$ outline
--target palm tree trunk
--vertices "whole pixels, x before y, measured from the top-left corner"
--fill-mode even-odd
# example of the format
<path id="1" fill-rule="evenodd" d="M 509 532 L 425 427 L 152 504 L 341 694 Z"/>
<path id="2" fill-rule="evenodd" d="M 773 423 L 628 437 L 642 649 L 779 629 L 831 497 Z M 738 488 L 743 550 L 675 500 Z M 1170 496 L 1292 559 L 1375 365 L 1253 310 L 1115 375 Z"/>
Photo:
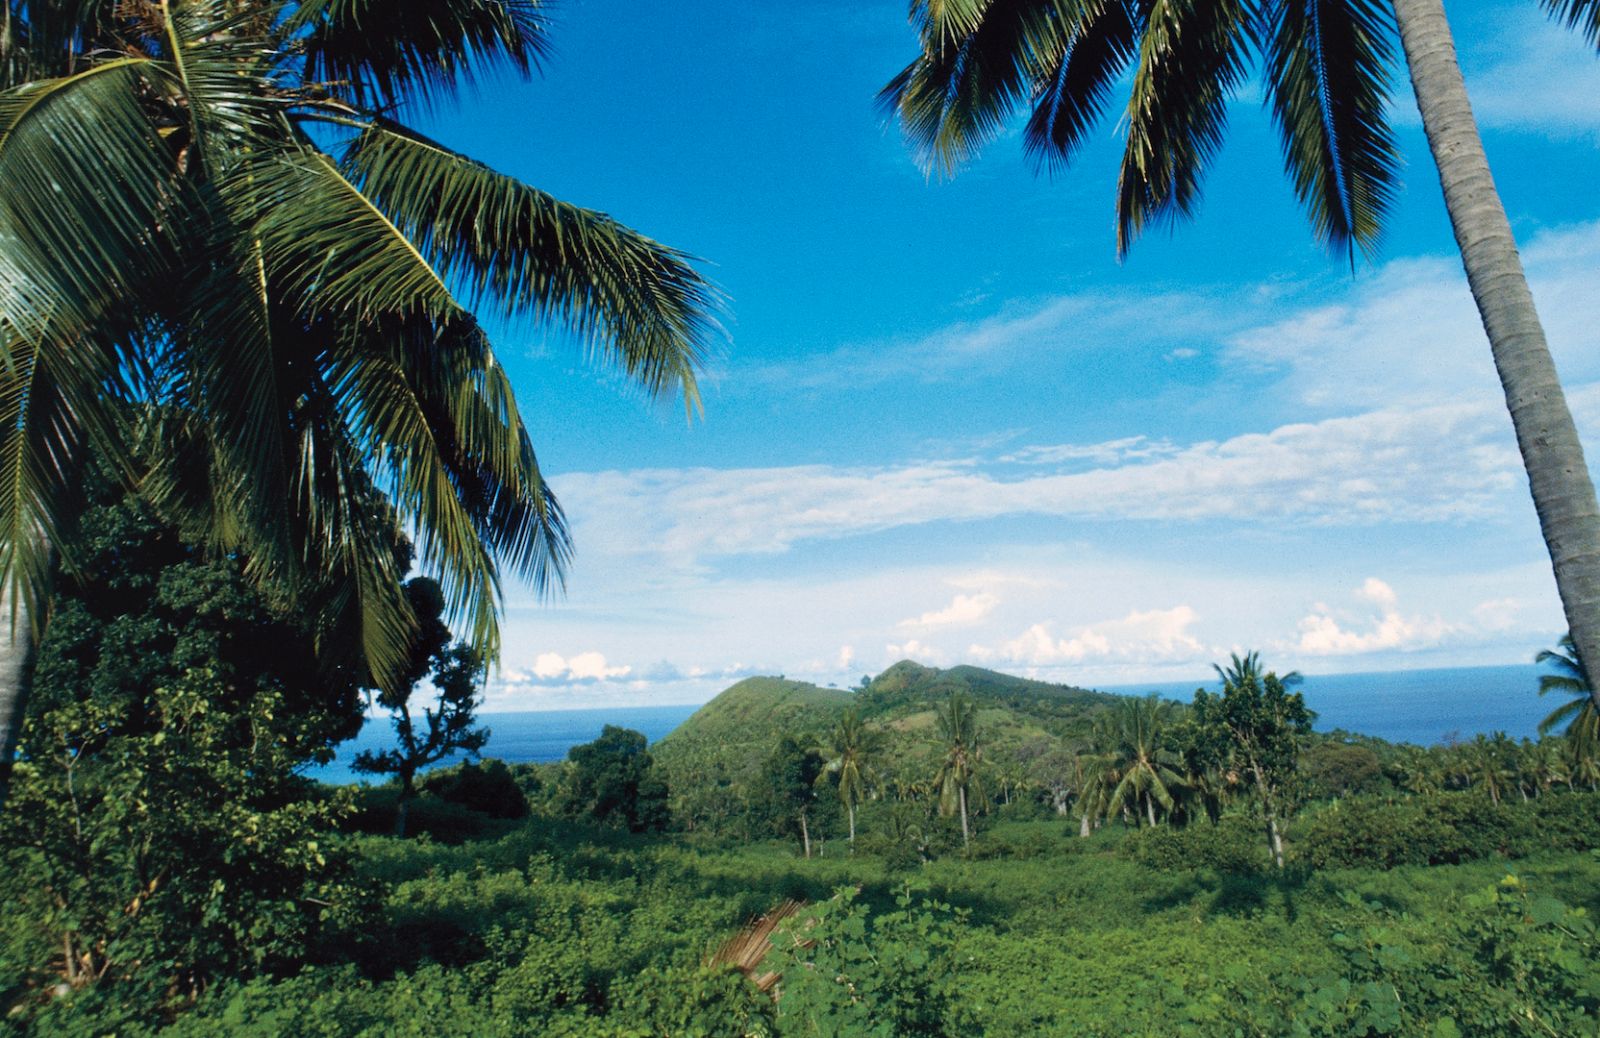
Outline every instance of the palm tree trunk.
<path id="1" fill-rule="evenodd" d="M 1600 510 L 1573 419 L 1567 406 L 1519 257 L 1512 231 L 1492 178 L 1463 81 L 1442 0 L 1395 0 L 1394 8 L 1417 102 L 1471 290 L 1486 332 L 1508 406 L 1570 632 L 1581 659 L 1600 660 Z M 1594 702 L 1600 705 L 1600 686 L 1590 689 Z"/>
<path id="2" fill-rule="evenodd" d="M 1085 812 L 1080 817 L 1080 830 L 1079 832 L 1080 838 L 1088 838 L 1091 834 L 1091 821 L 1089 812 Z"/>
<path id="3" fill-rule="evenodd" d="M 856 831 L 855 826 L 855 809 L 853 803 L 847 805 L 847 810 L 849 822 L 849 842 L 852 849 L 854 844 Z"/>
<path id="4" fill-rule="evenodd" d="M 804 857 L 808 860 L 811 856 L 811 846 L 808 828 L 806 811 L 802 809 L 799 813 L 799 819 L 801 827 Z"/>
<path id="5" fill-rule="evenodd" d="M 1277 868 L 1281 871 L 1285 865 L 1285 859 L 1280 829 L 1274 804 L 1265 782 L 1263 770 L 1258 762 L 1252 759 L 1251 767 L 1262 802 L 1263 810 L 1267 824 L 1269 843 Z"/>
<path id="6" fill-rule="evenodd" d="M 11 590 L 0 591 L 0 624 L 10 625 L 0 632 L 0 813 L 7 799 L 16 750 L 25 715 L 26 703 L 32 677 L 35 642 L 33 628 L 24 602 L 13 599 Z"/>
<path id="7" fill-rule="evenodd" d="M 963 785 L 959 790 L 959 798 L 964 850 L 970 846 L 970 836 L 968 818 L 966 789 Z"/>
<path id="8" fill-rule="evenodd" d="M 1153 829 L 1157 826 L 1153 797 L 1146 793 L 1146 811 L 1149 827 Z"/>

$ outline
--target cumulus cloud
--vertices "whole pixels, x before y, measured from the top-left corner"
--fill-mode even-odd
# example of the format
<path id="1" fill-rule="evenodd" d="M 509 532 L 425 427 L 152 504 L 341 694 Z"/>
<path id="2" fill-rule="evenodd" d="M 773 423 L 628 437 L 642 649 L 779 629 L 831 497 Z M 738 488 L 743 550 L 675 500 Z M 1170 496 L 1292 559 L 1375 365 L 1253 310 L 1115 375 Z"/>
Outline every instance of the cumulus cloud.
<path id="1" fill-rule="evenodd" d="M 974 645 L 968 651 L 977 659 L 996 664 L 1035 667 L 1080 663 L 1090 660 L 1137 659 L 1154 663 L 1206 658 L 1213 652 L 1201 643 L 1191 630 L 1199 615 L 1189 605 L 1180 605 L 1169 609 L 1134 610 L 1121 619 L 1109 620 L 1085 626 L 1068 636 L 1056 637 L 1051 621 L 1035 623 L 1016 637 L 993 647 Z"/>
<path id="2" fill-rule="evenodd" d="M 589 651 L 568 658 L 554 652 L 539 653 L 531 667 L 524 670 L 508 673 L 505 679 L 508 683 L 558 685 L 579 684 L 626 677 L 633 672 L 630 666 L 611 666 L 600 652 Z"/>
<path id="3" fill-rule="evenodd" d="M 950 660 L 945 652 L 938 648 L 913 638 L 901 643 L 890 643 L 885 645 L 885 653 L 887 658 L 892 661 L 907 659 L 931 665 L 942 665 Z"/>
<path id="4" fill-rule="evenodd" d="M 1368 578 L 1352 597 L 1369 605 L 1366 616 L 1345 612 L 1343 623 L 1328 606 L 1320 603 L 1298 623 L 1299 636 L 1295 647 L 1299 652 L 1314 656 L 1348 655 L 1393 650 L 1404 651 L 1432 647 L 1460 632 L 1460 628 L 1437 617 L 1407 616 L 1400 611 L 1398 596 L 1388 584 L 1376 578 Z"/>
<path id="5" fill-rule="evenodd" d="M 904 628 L 930 628 L 960 626 L 968 626 L 981 620 L 990 614 L 999 603 L 998 596 L 985 592 L 969 595 L 957 594 L 950 604 L 943 609 L 926 612 L 917 617 L 900 621 L 898 626 Z"/>

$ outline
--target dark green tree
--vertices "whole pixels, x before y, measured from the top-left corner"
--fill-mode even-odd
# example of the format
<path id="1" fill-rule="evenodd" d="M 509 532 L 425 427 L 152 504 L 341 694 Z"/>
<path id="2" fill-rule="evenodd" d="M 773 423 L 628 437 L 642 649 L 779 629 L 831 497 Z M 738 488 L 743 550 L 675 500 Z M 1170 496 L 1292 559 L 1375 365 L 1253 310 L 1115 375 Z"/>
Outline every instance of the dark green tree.
<path id="1" fill-rule="evenodd" d="M 407 664 L 397 685 L 377 692 L 376 702 L 390 713 L 397 745 L 382 751 L 362 751 L 353 762 L 354 769 L 368 774 L 394 774 L 400 786 L 394 834 L 404 837 L 410 801 L 416 796 L 416 775 L 421 769 L 460 753 L 475 755 L 489 739 L 490 730 L 477 726 L 475 712 L 481 702 L 480 685 L 486 668 L 482 654 L 467 643 L 451 643 L 451 634 L 443 619 L 446 601 L 437 582 L 420 576 L 407 582 L 404 591 L 418 623 Z M 417 687 L 430 678 L 434 693 L 432 700 L 420 706 L 413 702 Z"/>
<path id="2" fill-rule="evenodd" d="M 810 815 L 817 802 L 817 781 L 825 766 L 824 758 L 816 749 L 803 746 L 791 736 L 783 736 L 776 746 L 752 791 L 751 810 L 753 819 L 778 836 L 798 836 L 805 857 L 811 857 L 812 849 Z"/>
<path id="3" fill-rule="evenodd" d="M 1295 672 L 1281 678 L 1273 672 L 1262 673 L 1258 654 L 1253 652 L 1244 657 L 1233 656 L 1230 668 L 1216 668 L 1223 685 L 1219 695 L 1197 689 L 1193 702 L 1195 723 L 1213 739 L 1224 757 L 1249 778 L 1263 812 L 1269 845 L 1278 868 L 1285 866 L 1280 821 L 1296 771 L 1298 751 L 1310 731 L 1315 715 L 1305 707 L 1302 694 L 1288 690 L 1300 678 Z"/>
<path id="4" fill-rule="evenodd" d="M 9 906 L 4 925 L 38 936 L 38 963 L 72 986 L 115 983 L 144 991 L 117 996 L 131 1004 L 149 1004 L 202 988 L 213 978 L 300 962 L 320 931 L 352 906 L 332 829 L 348 808 L 347 797 L 320 794 L 296 772 L 308 762 L 331 760 L 333 745 L 355 733 L 362 720 L 356 671 L 318 664 L 318 635 L 304 614 L 263 593 L 237 559 L 205 556 L 159 521 L 143 503 L 91 478 L 89 506 L 76 523 L 81 563 L 58 579 L 52 602 L 54 619 L 42 640 L 12 799 L 4 821 L 0 895 Z"/>
<path id="5" fill-rule="evenodd" d="M 651 754 L 647 750 L 647 740 L 643 733 L 607 724 L 600 737 L 593 742 L 571 748 L 568 754 L 567 788 L 563 800 L 563 812 L 573 817 L 587 817 L 603 823 L 623 827 L 633 832 L 663 831 L 670 821 L 667 784 L 656 772 Z"/>
<path id="6" fill-rule="evenodd" d="M 1600 707 L 1595 702 L 1586 668 L 1569 634 L 1562 637 L 1558 650 L 1543 650 L 1536 656 L 1536 663 L 1548 669 L 1539 677 L 1539 692 L 1541 696 L 1555 694 L 1569 698 L 1541 721 L 1538 731 L 1543 736 L 1559 729 L 1565 737 L 1573 765 L 1593 770 L 1595 760 L 1600 759 Z"/>

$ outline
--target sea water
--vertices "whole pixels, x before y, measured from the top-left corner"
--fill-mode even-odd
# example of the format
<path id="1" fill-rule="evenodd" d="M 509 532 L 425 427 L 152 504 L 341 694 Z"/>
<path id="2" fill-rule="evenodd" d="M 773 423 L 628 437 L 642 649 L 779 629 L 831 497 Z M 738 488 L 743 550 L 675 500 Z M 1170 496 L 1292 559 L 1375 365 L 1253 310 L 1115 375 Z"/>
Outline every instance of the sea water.
<path id="1" fill-rule="evenodd" d="M 501 759 L 509 763 L 543 763 L 566 759 L 569 748 L 596 740 L 608 724 L 641 732 L 652 743 L 662 738 L 699 708 L 695 705 L 676 705 L 527 712 L 485 713 L 478 722 L 492 733 L 481 755 Z M 392 723 L 385 717 L 369 719 L 357 737 L 339 746 L 337 759 L 325 768 L 313 769 L 307 773 L 325 782 L 384 781 L 386 776 L 360 776 L 350 766 L 362 750 L 381 750 L 394 746 Z"/>
<path id="2" fill-rule="evenodd" d="M 1502 731 L 1515 738 L 1535 737 L 1538 723 L 1564 700 L 1537 695 L 1539 669 L 1530 664 L 1505 666 L 1306 676 L 1299 687 L 1310 709 L 1317 713 L 1316 730 L 1342 729 L 1394 741 L 1429 745 Z M 693 705 L 679 705 L 484 714 L 480 720 L 492 733 L 482 755 L 513 763 L 563 760 L 571 747 L 595 740 L 607 724 L 639 731 L 652 743 L 669 733 L 698 709 Z M 337 761 L 310 773 L 325 782 L 344 783 L 362 779 L 349 766 L 363 749 L 379 750 L 392 744 L 392 728 L 387 718 L 370 719 L 358 737 L 340 746 Z M 1220 682 L 1214 674 L 1197 674 L 1194 680 L 1109 687 L 1103 690 L 1127 694 L 1157 693 L 1167 698 L 1188 702 L 1198 686 L 1216 690 Z"/>
<path id="3" fill-rule="evenodd" d="M 1314 728 L 1322 732 L 1339 729 L 1399 742 L 1432 745 L 1502 731 L 1514 738 L 1536 737 L 1538 723 L 1565 700 L 1556 694 L 1538 695 L 1539 668 L 1531 664 L 1518 665 L 1305 676 L 1296 690 L 1302 693 L 1309 709 L 1318 714 Z M 1217 692 L 1220 682 L 1215 672 L 1192 681 L 1123 686 L 1105 689 L 1126 694 L 1157 693 L 1165 697 L 1190 702 L 1197 687 Z"/>

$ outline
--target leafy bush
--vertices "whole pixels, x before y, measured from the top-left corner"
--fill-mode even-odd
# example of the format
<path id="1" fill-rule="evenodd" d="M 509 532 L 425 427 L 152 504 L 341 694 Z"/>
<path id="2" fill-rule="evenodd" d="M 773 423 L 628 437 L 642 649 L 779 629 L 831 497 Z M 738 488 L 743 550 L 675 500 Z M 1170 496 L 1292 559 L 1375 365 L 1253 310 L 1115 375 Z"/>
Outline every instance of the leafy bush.
<path id="1" fill-rule="evenodd" d="M 874 915 L 858 902 L 856 890 L 844 887 L 827 902 L 799 916 L 774 938 L 775 954 L 766 961 L 782 974 L 778 1013 L 779 1035 L 936 1036 L 979 1033 L 975 1022 L 961 1011 L 962 972 L 966 961 L 959 950 L 965 916 L 936 901 L 916 901 L 906 889 L 896 898 L 896 910 Z"/>
<path id="2" fill-rule="evenodd" d="M 502 760 L 488 759 L 480 762 L 470 762 L 429 772 L 422 781 L 422 789 L 442 800 L 497 819 L 521 819 L 528 815 L 529 809 L 526 795 L 509 767 Z"/>
<path id="3" fill-rule="evenodd" d="M 1315 867 L 1357 867 L 1387 869 L 1406 864 L 1455 864 L 1497 856 L 1518 858 L 1545 851 L 1579 851 L 1600 847 L 1600 817 L 1593 798 L 1580 794 L 1547 794 L 1527 803 L 1505 802 L 1497 806 L 1476 793 L 1451 793 L 1394 800 L 1353 798 L 1305 817 L 1293 833 L 1298 856 Z"/>
<path id="4" fill-rule="evenodd" d="M 1128 836 L 1120 847 L 1121 853 L 1145 867 L 1164 870 L 1212 869 L 1223 872 L 1240 873 L 1259 870 L 1267 864 L 1265 838 L 1260 822 L 1236 815 L 1224 817 L 1215 824 L 1197 823 L 1181 828 L 1165 826 L 1141 830 Z"/>

